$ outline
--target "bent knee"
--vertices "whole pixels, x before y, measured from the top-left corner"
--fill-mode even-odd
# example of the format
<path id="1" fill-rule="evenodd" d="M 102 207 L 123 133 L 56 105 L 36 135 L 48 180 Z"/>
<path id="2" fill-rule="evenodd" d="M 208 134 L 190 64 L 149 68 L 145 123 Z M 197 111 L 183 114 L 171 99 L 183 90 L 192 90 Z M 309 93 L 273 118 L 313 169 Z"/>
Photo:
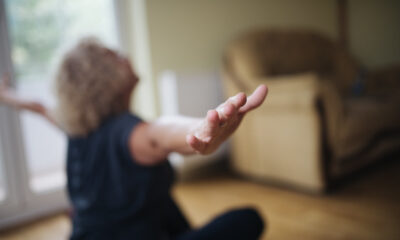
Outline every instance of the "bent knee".
<path id="1" fill-rule="evenodd" d="M 236 211 L 240 217 L 243 223 L 247 225 L 249 229 L 252 229 L 252 231 L 256 236 L 260 236 L 266 227 L 266 223 L 263 219 L 262 217 L 256 209 L 252 207 L 249 207 L 245 208 L 237 209 Z"/>

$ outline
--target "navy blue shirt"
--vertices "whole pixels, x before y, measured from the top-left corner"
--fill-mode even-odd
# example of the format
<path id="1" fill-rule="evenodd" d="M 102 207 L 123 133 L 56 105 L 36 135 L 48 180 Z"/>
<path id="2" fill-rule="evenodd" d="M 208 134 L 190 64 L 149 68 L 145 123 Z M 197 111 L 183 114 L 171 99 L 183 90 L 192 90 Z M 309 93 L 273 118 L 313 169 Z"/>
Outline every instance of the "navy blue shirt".
<path id="1" fill-rule="evenodd" d="M 110 232 L 123 226 L 136 226 L 136 234 L 141 231 L 145 232 L 150 230 L 157 231 L 157 221 L 159 221 L 163 206 L 171 200 L 169 192 L 173 179 L 172 169 L 168 161 L 164 161 L 160 164 L 155 166 L 143 166 L 135 163 L 128 146 L 129 136 L 131 132 L 142 120 L 128 112 L 118 116 L 111 118 L 86 137 L 70 138 L 68 142 L 67 163 L 68 193 L 74 209 L 73 218 L 73 236 L 83 235 L 95 232 Z M 160 228 L 166 223 L 160 223 Z"/>

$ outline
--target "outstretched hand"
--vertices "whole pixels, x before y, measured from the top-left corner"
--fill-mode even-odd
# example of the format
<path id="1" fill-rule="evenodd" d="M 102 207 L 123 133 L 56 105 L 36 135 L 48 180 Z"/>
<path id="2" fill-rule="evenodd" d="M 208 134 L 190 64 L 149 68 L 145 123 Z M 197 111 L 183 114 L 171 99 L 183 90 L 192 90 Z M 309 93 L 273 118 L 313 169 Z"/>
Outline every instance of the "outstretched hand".
<path id="1" fill-rule="evenodd" d="M 220 145 L 223 142 L 237 129 L 245 114 L 261 105 L 264 101 L 267 95 L 268 89 L 265 85 L 260 85 L 248 98 L 244 93 L 240 93 L 230 98 L 215 109 L 209 110 L 206 117 L 198 126 L 194 127 L 190 133 L 186 137 L 187 143 L 197 152 L 201 154 L 208 154 L 214 152 Z"/>
<path id="2" fill-rule="evenodd" d="M 11 87 L 9 74 L 4 74 L 0 80 L 0 103 L 4 103 L 10 106 L 14 107 L 18 109 L 22 109 L 31 111 L 37 113 L 41 115 L 45 115 L 46 113 L 46 109 L 41 103 L 34 101 L 28 101 L 23 99 L 18 96 L 17 95 Z"/>

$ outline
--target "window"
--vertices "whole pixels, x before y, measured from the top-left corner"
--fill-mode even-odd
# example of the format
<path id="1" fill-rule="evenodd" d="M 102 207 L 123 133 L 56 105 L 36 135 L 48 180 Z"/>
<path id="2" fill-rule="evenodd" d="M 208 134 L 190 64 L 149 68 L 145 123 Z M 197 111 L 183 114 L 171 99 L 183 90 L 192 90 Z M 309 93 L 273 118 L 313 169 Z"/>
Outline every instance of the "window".
<path id="1" fill-rule="evenodd" d="M 0 2 L 0 75 L 6 72 L 13 73 L 12 81 L 15 85 L 18 92 L 23 96 L 36 99 L 51 107 L 55 107 L 55 100 L 52 91 L 52 76 L 63 53 L 80 39 L 85 36 L 93 36 L 98 38 L 108 46 L 117 47 L 117 34 L 114 16 L 114 0 L 70 0 L 66 1 L 56 0 L 6 0 Z M 65 192 L 65 181 L 64 166 L 66 146 L 66 137 L 59 129 L 53 127 L 40 117 L 32 113 L 12 111 L 12 109 L 0 106 L 0 229 L 27 219 L 68 208 Z"/>
<path id="2" fill-rule="evenodd" d="M 108 45 L 115 46 L 117 41 L 114 21 L 112 0 L 97 1 L 89 0 L 72 0 L 68 1 L 54 0 L 6 0 L 6 9 L 11 45 L 11 52 L 15 75 L 17 90 L 20 95 L 39 100 L 52 108 L 56 105 L 52 90 L 52 77 L 56 69 L 57 64 L 65 50 L 73 45 L 81 38 L 87 36 L 95 36 Z M 40 116 L 23 111 L 20 116 L 25 156 L 30 177 L 29 183 L 32 190 L 38 192 L 56 188 L 65 184 L 64 165 L 66 146 L 66 139 L 62 132 L 46 123 Z"/>

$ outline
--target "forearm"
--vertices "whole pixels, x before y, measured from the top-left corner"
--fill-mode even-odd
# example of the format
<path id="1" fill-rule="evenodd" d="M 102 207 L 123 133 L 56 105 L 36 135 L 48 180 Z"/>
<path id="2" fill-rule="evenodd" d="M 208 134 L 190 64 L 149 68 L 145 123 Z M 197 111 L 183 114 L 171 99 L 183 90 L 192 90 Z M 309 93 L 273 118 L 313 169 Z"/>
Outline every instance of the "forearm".
<path id="1" fill-rule="evenodd" d="M 19 110 L 25 110 L 33 112 L 40 115 L 54 125 L 58 127 L 54 118 L 52 115 L 50 110 L 48 109 L 42 104 L 36 101 L 35 101 L 24 99 L 19 96 L 13 91 L 9 91 L 2 93 L 0 99 L 0 103 L 4 103 L 4 104 Z"/>
<path id="2" fill-rule="evenodd" d="M 156 147 L 166 152 L 176 152 L 184 154 L 193 154 L 195 153 L 194 149 L 187 144 L 186 138 L 193 128 L 199 125 L 204 120 L 200 118 L 194 118 L 182 116 L 164 116 L 149 124 L 149 133 L 151 137 L 151 141 L 156 145 Z"/>
<path id="3" fill-rule="evenodd" d="M 164 160 L 167 155 L 172 152 L 178 152 L 184 154 L 192 154 L 196 153 L 203 154 L 211 154 L 236 130 L 246 113 L 260 106 L 266 97 L 268 90 L 265 85 L 260 85 L 248 99 L 244 93 L 239 93 L 235 96 L 230 98 L 215 109 L 209 110 L 204 118 L 194 118 L 179 116 L 168 116 L 162 117 L 151 123 L 144 122 L 138 125 L 132 132 L 129 139 L 129 144 L 132 155 L 136 162 L 145 165 L 152 165 Z"/>
<path id="4" fill-rule="evenodd" d="M 197 152 L 187 143 L 186 139 L 191 133 L 192 129 L 200 124 L 204 119 L 199 119 L 180 116 L 166 116 L 160 118 L 153 122 L 148 123 L 144 122 L 133 129 L 129 138 L 129 145 L 131 153 L 137 163 L 148 166 L 157 164 L 165 160 L 169 153 L 176 152 L 183 154 L 193 154 Z"/>
<path id="5" fill-rule="evenodd" d="M 24 109 L 27 105 L 27 101 L 20 99 L 14 91 L 9 91 L 2 93 L 0 100 L 1 100 L 0 102 L 11 107 L 19 109 Z"/>

